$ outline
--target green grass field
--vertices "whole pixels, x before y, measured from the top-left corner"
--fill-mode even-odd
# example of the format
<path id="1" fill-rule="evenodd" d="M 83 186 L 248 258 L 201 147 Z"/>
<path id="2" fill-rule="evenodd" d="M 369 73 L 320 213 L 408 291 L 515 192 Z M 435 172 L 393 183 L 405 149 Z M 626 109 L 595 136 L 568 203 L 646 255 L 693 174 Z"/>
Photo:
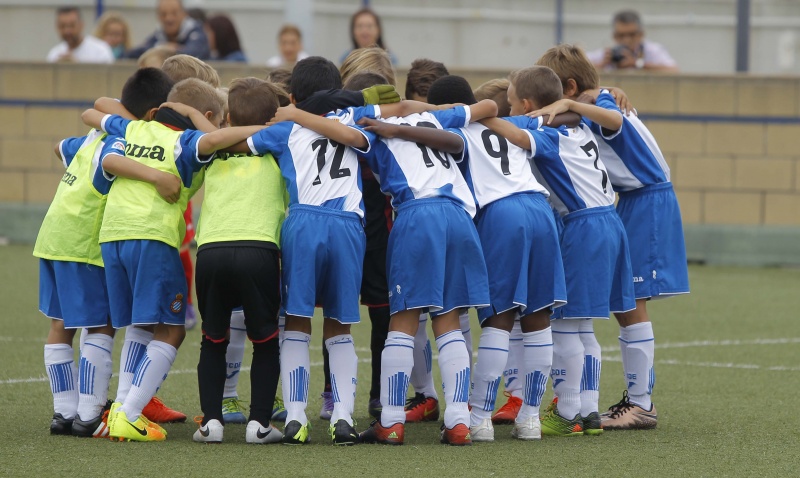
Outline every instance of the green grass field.
<path id="1" fill-rule="evenodd" d="M 751 269 L 712 267 L 691 267 L 692 295 L 651 304 L 657 340 L 656 362 L 657 382 L 653 399 L 661 415 L 657 431 L 608 432 L 599 437 L 551 438 L 529 444 L 511 439 L 509 426 L 497 427 L 495 444 L 477 444 L 468 449 L 439 445 L 439 424 L 408 425 L 405 447 L 363 445 L 347 448 L 332 447 L 326 439 L 327 424 L 318 419 L 322 374 L 319 330 L 315 331 L 309 411 L 313 426 L 313 445 L 301 447 L 245 445 L 243 424 L 226 426 L 224 445 L 202 445 L 191 442 L 195 423 L 166 425 L 170 438 L 162 444 L 125 443 L 49 436 L 48 426 L 52 412 L 52 400 L 42 361 L 44 340 L 49 322 L 37 312 L 38 265 L 27 246 L 0 247 L 0 397 L 0 474 L 14 476 L 252 476 L 258 474 L 286 476 L 559 476 L 797 476 L 800 457 L 800 327 L 797 322 L 800 309 L 800 271 L 787 269 Z M 171 373 L 158 395 L 169 404 L 190 416 L 200 413 L 195 369 L 199 351 L 199 331 L 190 331 Z M 623 387 L 615 322 L 596 324 L 605 364 L 602 377 L 601 406 L 617 402 Z M 359 431 L 370 423 L 366 410 L 369 382 L 368 324 L 353 328 L 361 363 L 356 412 Z M 245 373 L 238 388 L 245 401 L 249 395 L 249 379 Z M 111 390 L 116 390 L 116 379 L 112 379 Z"/>

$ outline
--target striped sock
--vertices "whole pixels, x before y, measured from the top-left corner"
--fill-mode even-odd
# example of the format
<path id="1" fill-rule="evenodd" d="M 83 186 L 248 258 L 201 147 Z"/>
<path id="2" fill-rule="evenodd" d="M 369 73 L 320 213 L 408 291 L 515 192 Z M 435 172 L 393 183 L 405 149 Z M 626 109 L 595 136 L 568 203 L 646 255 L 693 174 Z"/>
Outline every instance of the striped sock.
<path id="1" fill-rule="evenodd" d="M 79 368 L 79 391 L 80 395 L 77 412 L 80 419 L 86 421 L 93 420 L 101 414 L 107 400 L 109 383 L 112 373 L 112 351 L 114 338 L 101 333 L 87 334 L 83 345 Z"/>
<path id="2" fill-rule="evenodd" d="M 301 425 L 305 425 L 308 421 L 305 411 L 307 407 L 308 399 L 309 376 L 310 366 L 309 349 L 310 335 L 296 331 L 286 331 L 280 351 L 280 362 L 284 404 L 287 411 L 286 423 L 297 420 Z"/>
<path id="3" fill-rule="evenodd" d="M 470 399 L 471 410 L 470 419 L 470 426 L 477 426 L 484 420 L 490 418 L 494 408 L 500 381 L 507 359 L 510 333 L 504 330 L 490 327 L 483 327 L 479 341 L 477 361 L 472 374 L 472 391 Z"/>
<path id="4" fill-rule="evenodd" d="M 446 406 L 444 414 L 444 424 L 446 428 L 452 428 L 458 424 L 469 426 L 469 413 L 468 406 L 470 379 L 470 361 L 464 339 L 460 329 L 456 329 L 445 333 L 436 338 L 437 347 L 439 352 L 438 360 L 441 372 Z"/>
<path id="5" fill-rule="evenodd" d="M 523 333 L 523 362 L 522 371 L 524 375 L 523 402 L 517 420 L 521 422 L 528 417 L 538 417 L 542 398 L 546 388 L 547 380 L 551 371 L 553 360 L 553 343 L 551 329 L 549 326 L 545 330 Z"/>
<path id="6" fill-rule="evenodd" d="M 78 391 L 76 385 L 76 377 L 77 373 L 74 366 L 74 350 L 69 344 L 46 344 L 44 348 L 44 360 L 53 397 L 54 413 L 60 413 L 66 420 L 74 419 L 77 413 L 78 401 Z"/>
<path id="7" fill-rule="evenodd" d="M 381 397 L 382 410 L 380 420 L 382 426 L 388 427 L 398 423 L 405 423 L 405 412 L 404 407 L 411 373 L 414 363 L 414 337 L 398 331 L 390 331 L 387 336 L 381 360 L 382 365 L 381 376 Z"/>

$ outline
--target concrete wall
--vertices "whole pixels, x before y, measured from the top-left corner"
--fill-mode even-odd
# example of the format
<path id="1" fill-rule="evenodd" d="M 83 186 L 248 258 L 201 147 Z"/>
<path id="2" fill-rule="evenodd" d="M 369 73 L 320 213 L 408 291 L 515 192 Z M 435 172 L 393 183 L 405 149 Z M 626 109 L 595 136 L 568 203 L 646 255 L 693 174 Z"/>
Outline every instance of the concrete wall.
<path id="1" fill-rule="evenodd" d="M 528 65 L 555 42 L 554 0 L 372 0 L 371 4 L 383 17 L 386 43 L 398 57 L 400 65 L 407 65 L 418 56 L 428 56 L 453 67 L 510 69 Z M 571 0 L 565 3 L 564 41 L 580 44 L 589 49 L 611 46 L 610 19 L 617 9 L 635 7 L 643 14 L 648 39 L 665 44 L 684 72 L 731 73 L 735 68 L 735 0 L 604 0 Z M 796 0 L 752 0 L 751 72 L 760 73 L 800 73 L 800 3 Z M 50 0 L 0 0 L 0 45 L 0 60 L 43 60 L 47 52 L 58 40 L 53 24 L 54 7 L 68 2 Z M 233 17 L 251 62 L 263 65 L 267 58 L 277 53 L 275 33 L 283 22 L 286 3 L 293 0 L 185 0 L 187 7 L 200 6 L 211 12 L 224 11 Z M 309 51 L 337 61 L 349 47 L 348 17 L 362 4 L 360 0 L 303 0 L 311 6 L 305 31 Z M 153 31 L 156 22 L 153 7 L 155 0 L 105 0 L 106 8 L 122 11 L 130 21 L 135 42 L 139 42 Z M 85 6 L 84 15 L 89 25 L 94 15 L 94 0 L 72 0 L 76 4 Z"/>
<path id="2" fill-rule="evenodd" d="M 736 246 L 742 254 L 771 242 L 777 235 L 781 237 L 772 249 L 771 262 L 800 262 L 800 166 L 800 151 L 796 139 L 800 130 L 800 81 L 792 79 L 743 76 L 708 77 L 688 75 L 666 76 L 619 75 L 603 77 L 603 83 L 617 85 L 627 91 L 642 117 L 657 139 L 670 165 L 688 236 L 696 237 L 692 251 L 696 259 L 707 259 L 719 249 L 720 241 L 747 230 L 752 239 Z M 45 210 L 63 173 L 63 165 L 53 157 L 53 146 L 62 138 L 85 133 L 86 129 L 80 122 L 79 113 L 99 95 L 118 96 L 125 79 L 134 69 L 131 65 L 109 67 L 0 63 L 0 235 L 17 240 L 29 240 L 38 225 L 34 218 Z M 266 70 L 259 67 L 236 67 L 217 65 L 224 82 L 239 76 L 265 76 Z M 475 86 L 488 79 L 505 75 L 505 71 L 466 70 L 453 72 L 465 75 Z M 399 90 L 403 92 L 405 71 L 398 71 Z M 710 241 L 709 230 L 723 238 Z M 740 263 L 746 257 L 733 257 Z"/>

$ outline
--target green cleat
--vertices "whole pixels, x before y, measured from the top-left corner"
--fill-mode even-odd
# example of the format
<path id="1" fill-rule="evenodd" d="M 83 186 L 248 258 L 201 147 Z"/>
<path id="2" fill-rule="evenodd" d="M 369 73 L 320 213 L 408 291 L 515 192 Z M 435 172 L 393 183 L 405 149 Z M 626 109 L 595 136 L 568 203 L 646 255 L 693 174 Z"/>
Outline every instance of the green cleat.
<path id="1" fill-rule="evenodd" d="M 583 434 L 588 435 L 595 436 L 603 433 L 603 428 L 601 424 L 601 420 L 599 412 L 592 412 L 587 416 L 582 418 Z"/>
<path id="2" fill-rule="evenodd" d="M 582 419 L 578 413 L 574 418 L 569 420 L 561 416 L 556 409 L 545 415 L 541 420 L 541 429 L 542 435 L 551 436 L 578 436 L 583 435 L 583 424 Z"/>

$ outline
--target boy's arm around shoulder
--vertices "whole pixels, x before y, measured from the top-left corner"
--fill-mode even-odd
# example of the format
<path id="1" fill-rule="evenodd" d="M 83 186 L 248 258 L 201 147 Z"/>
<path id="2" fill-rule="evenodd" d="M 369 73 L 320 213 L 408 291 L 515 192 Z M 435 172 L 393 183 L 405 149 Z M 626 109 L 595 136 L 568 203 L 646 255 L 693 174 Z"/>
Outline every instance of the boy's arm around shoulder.
<path id="1" fill-rule="evenodd" d="M 463 152 L 464 148 L 464 143 L 462 138 L 456 134 L 436 128 L 432 128 L 404 125 L 399 125 L 387 123 L 377 120 L 364 118 L 359 121 L 359 125 L 364 126 L 365 131 L 371 132 L 386 138 L 397 138 L 422 144 L 433 149 L 452 154 L 459 154 Z"/>
<path id="2" fill-rule="evenodd" d="M 240 152 L 245 153 L 250 152 L 245 140 L 267 127 L 263 125 L 257 125 L 255 126 L 244 126 L 224 128 L 203 135 L 198 142 L 198 153 L 204 156 L 209 155 L 219 150 L 226 149 L 231 152 Z"/>
<path id="3" fill-rule="evenodd" d="M 94 104 L 94 109 L 106 114 L 111 114 L 120 116 L 126 119 L 134 121 L 138 119 L 123 106 L 121 102 L 109 97 L 101 97 L 96 100 Z"/>
<path id="4" fill-rule="evenodd" d="M 344 125 L 338 121 L 317 116 L 290 106 L 279 108 L 274 119 L 279 122 L 284 121 L 291 121 L 311 130 L 334 141 L 363 151 L 369 147 L 369 142 L 366 136 L 356 128 Z"/>
<path id="5" fill-rule="evenodd" d="M 105 172 L 115 177 L 121 177 L 145 182 L 153 185 L 164 200 L 172 204 L 179 200 L 181 189 L 181 181 L 179 177 L 169 173 L 152 168 L 124 156 L 124 150 L 125 140 L 120 137 L 115 138 L 108 138 L 107 141 L 113 141 L 114 146 L 119 144 L 123 147 L 112 147 L 101 159 L 101 166 Z"/>
<path id="6" fill-rule="evenodd" d="M 532 149 L 531 140 L 530 135 L 509 121 L 495 117 L 482 120 L 479 122 L 497 134 L 503 137 L 516 146 L 529 151 Z"/>
<path id="7" fill-rule="evenodd" d="M 617 110 L 614 111 L 602 108 L 594 105 L 577 102 L 569 99 L 561 99 L 552 104 L 528 114 L 533 117 L 549 115 L 551 121 L 556 115 L 570 111 L 577 113 L 596 123 L 607 130 L 616 131 L 622 127 L 623 121 L 622 114 Z"/>

